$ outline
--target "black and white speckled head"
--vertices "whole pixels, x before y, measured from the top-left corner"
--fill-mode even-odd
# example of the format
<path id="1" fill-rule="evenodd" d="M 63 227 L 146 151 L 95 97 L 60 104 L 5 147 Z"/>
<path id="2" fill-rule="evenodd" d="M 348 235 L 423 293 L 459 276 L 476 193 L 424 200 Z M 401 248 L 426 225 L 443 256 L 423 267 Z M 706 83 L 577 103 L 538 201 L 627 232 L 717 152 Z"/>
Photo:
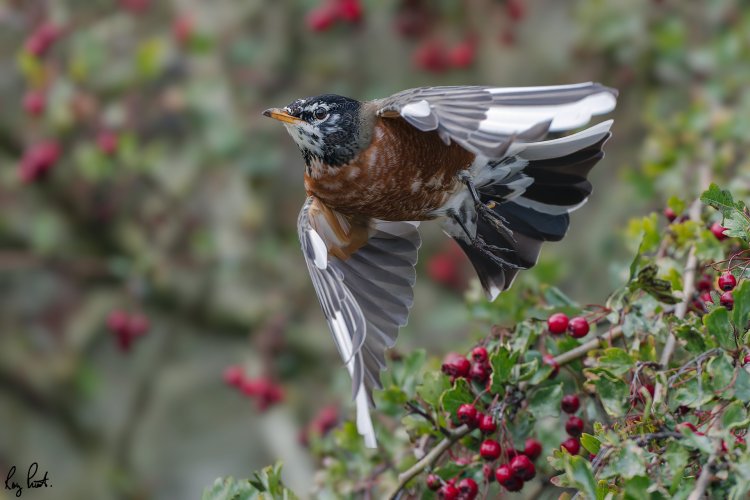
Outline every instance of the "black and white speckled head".
<path id="1" fill-rule="evenodd" d="M 307 165 L 316 159 L 330 166 L 340 166 L 349 163 L 357 154 L 361 148 L 360 127 L 361 123 L 360 116 L 361 103 L 356 100 L 333 94 L 327 94 L 296 100 L 282 109 L 283 112 L 299 120 L 283 121 L 287 130 L 300 149 Z"/>

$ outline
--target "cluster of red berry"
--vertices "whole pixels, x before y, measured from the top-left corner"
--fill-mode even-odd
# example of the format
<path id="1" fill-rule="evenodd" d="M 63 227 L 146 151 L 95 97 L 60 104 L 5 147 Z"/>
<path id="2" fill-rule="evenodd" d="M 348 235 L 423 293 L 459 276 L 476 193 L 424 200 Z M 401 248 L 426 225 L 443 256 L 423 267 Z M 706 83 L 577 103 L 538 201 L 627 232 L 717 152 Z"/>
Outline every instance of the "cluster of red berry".
<path id="1" fill-rule="evenodd" d="M 716 283 L 719 293 L 719 303 L 730 311 L 734 305 L 733 290 L 738 283 L 736 278 L 731 272 L 727 271 L 720 275 Z M 714 302 L 711 292 L 713 288 L 713 278 L 709 275 L 703 275 L 698 281 L 696 285 L 701 301 L 705 304 Z M 702 304 L 697 304 L 693 304 L 703 309 Z"/>
<path id="2" fill-rule="evenodd" d="M 351 24 L 359 24 L 363 18 L 363 8 L 359 0 L 326 0 L 325 2 L 309 12 L 306 18 L 307 28 L 314 32 L 322 32 L 328 30 L 339 21 Z"/>
<path id="3" fill-rule="evenodd" d="M 150 325 L 148 318 L 144 315 L 140 313 L 130 313 L 120 310 L 114 310 L 109 315 L 106 322 L 107 326 L 111 333 L 115 336 L 119 349 L 124 352 L 129 351 L 134 340 L 144 335 L 148 332 Z"/>
<path id="4" fill-rule="evenodd" d="M 338 425 L 340 418 L 338 406 L 330 405 L 322 408 L 312 420 L 300 433 L 298 437 L 300 443 L 306 446 L 309 444 L 309 439 L 311 434 L 320 436 L 324 436 L 327 434 Z"/>
<path id="5" fill-rule="evenodd" d="M 590 326 L 587 320 L 581 316 L 577 316 L 569 319 L 567 315 L 563 313 L 555 313 L 548 318 L 547 323 L 549 332 L 554 335 L 561 335 L 567 331 L 573 338 L 581 338 L 586 336 L 590 330 Z"/>
<path id="6" fill-rule="evenodd" d="M 578 396 L 574 394 L 568 394 L 563 397 L 561 403 L 561 409 L 566 413 L 570 415 L 565 425 L 566 431 L 570 437 L 561 443 L 561 447 L 568 451 L 571 455 L 577 455 L 580 451 L 580 437 L 583 432 L 584 423 L 582 419 L 574 414 L 580 409 L 580 401 Z"/>
<path id="7" fill-rule="evenodd" d="M 281 402 L 284 398 L 284 392 L 282 387 L 266 377 L 254 378 L 250 378 L 246 376 L 244 371 L 241 366 L 234 365 L 226 368 L 223 375 L 223 379 L 227 384 L 240 390 L 241 393 L 251 398 L 256 398 L 258 411 L 264 411 L 274 404 Z"/>
<path id="8" fill-rule="evenodd" d="M 480 346 L 473 349 L 471 355 L 471 361 L 461 354 L 455 353 L 449 353 L 445 358 L 441 370 L 447 375 L 452 377 L 452 381 L 458 378 L 463 378 L 470 379 L 480 384 L 484 384 L 488 382 L 493 370 L 489 364 L 488 353 L 485 347 Z"/>

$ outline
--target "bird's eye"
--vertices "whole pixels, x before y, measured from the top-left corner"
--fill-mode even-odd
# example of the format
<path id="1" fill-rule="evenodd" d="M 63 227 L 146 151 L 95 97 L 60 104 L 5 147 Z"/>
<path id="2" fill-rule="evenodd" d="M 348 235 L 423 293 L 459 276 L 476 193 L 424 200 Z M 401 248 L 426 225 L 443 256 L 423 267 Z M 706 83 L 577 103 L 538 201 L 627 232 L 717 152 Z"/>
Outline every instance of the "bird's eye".
<path id="1" fill-rule="evenodd" d="M 314 112 L 313 114 L 315 119 L 318 120 L 323 120 L 328 117 L 328 112 L 326 109 L 322 108 L 317 108 Z"/>

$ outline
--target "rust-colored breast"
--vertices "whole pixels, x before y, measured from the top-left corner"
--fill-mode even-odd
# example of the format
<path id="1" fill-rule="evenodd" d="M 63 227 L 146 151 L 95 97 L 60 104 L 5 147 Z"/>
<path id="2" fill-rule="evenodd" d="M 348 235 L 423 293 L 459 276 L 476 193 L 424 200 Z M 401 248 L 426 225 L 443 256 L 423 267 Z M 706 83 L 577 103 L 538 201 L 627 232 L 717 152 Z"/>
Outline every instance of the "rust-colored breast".
<path id="1" fill-rule="evenodd" d="M 340 167 L 330 167 L 323 165 L 312 165 L 310 175 L 304 175 L 307 192 L 341 213 L 390 220 L 423 220 L 431 217 L 430 212 L 440 207 L 460 185 L 455 174 L 471 165 L 474 155 L 456 144 L 446 145 L 435 132 L 421 132 L 400 118 L 376 118 L 371 144 L 350 163 Z"/>

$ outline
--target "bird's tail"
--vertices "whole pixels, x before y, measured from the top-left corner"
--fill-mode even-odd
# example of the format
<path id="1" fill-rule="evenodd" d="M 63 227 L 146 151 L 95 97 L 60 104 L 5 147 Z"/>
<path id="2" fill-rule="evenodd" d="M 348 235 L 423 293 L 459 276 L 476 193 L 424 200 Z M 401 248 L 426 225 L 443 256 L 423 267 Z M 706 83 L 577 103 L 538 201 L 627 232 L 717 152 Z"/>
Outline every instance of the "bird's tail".
<path id="1" fill-rule="evenodd" d="M 558 241 L 566 234 L 569 224 L 569 213 L 583 205 L 593 189 L 587 178 L 588 173 L 604 155 L 602 148 L 609 136 L 612 119 L 567 137 L 532 143 L 514 143 L 501 162 L 490 162 L 474 176 L 481 201 L 489 205 L 498 219 L 479 216 L 477 222 L 477 235 L 497 258 L 494 259 L 463 238 L 453 236 L 472 262 L 489 300 L 494 300 L 499 293 L 509 287 L 520 269 L 527 269 L 536 264 L 542 243 L 546 241 Z"/>

